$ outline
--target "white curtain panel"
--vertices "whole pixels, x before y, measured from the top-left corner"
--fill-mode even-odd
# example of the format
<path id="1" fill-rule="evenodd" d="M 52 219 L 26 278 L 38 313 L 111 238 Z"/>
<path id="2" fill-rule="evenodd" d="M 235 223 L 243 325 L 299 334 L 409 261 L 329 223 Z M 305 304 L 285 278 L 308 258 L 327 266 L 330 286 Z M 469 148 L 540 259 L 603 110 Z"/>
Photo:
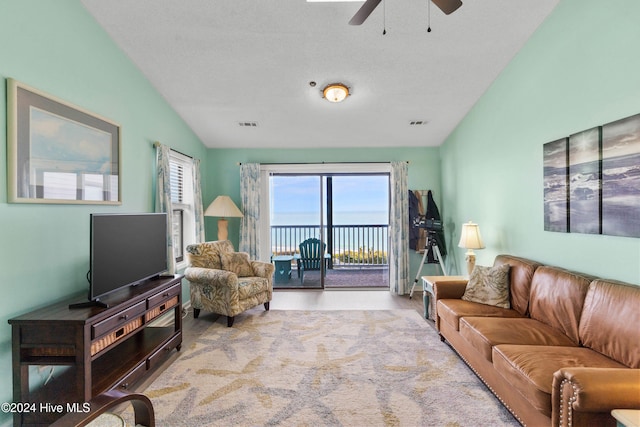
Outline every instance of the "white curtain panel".
<path id="1" fill-rule="evenodd" d="M 260 164 L 256 163 L 247 163 L 240 166 L 240 174 L 241 198 L 243 216 L 241 220 L 239 251 L 249 253 L 250 259 L 260 259 L 260 234 L 259 230 L 260 222 Z"/>
<path id="2" fill-rule="evenodd" d="M 156 153 L 156 188 L 155 211 L 159 213 L 167 213 L 167 230 L 171 230 L 173 222 L 172 217 L 171 192 L 170 185 L 170 148 L 158 142 L 155 143 Z M 175 263 L 173 239 L 172 232 L 167 233 L 167 269 L 169 274 L 175 274 Z"/>
<path id="3" fill-rule="evenodd" d="M 196 242 L 204 242 L 205 240 L 204 215 L 203 210 L 201 183 L 200 164 L 200 159 L 193 159 L 192 166 L 194 205 L 194 214 L 195 232 Z"/>
<path id="4" fill-rule="evenodd" d="M 408 194 L 409 190 L 407 177 L 408 173 L 408 166 L 406 161 L 399 162 L 391 162 L 391 192 L 389 236 L 390 248 L 390 291 L 394 294 L 399 295 L 403 295 L 408 292 L 410 282 L 409 273 L 409 253 Z"/>

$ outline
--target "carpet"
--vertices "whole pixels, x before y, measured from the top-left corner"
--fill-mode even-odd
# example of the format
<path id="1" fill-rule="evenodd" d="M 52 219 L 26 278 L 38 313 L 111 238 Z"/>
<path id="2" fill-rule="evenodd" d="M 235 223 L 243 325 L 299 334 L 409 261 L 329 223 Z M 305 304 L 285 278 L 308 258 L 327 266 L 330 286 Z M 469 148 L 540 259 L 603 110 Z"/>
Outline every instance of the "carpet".
<path id="1" fill-rule="evenodd" d="M 220 322 L 215 323 L 188 348 L 183 348 L 180 357 L 143 392 L 153 401 L 158 426 L 491 426 L 520 426 L 491 393 L 415 310 L 359 311 L 254 311 L 251 316 L 245 316 L 230 329 Z"/>

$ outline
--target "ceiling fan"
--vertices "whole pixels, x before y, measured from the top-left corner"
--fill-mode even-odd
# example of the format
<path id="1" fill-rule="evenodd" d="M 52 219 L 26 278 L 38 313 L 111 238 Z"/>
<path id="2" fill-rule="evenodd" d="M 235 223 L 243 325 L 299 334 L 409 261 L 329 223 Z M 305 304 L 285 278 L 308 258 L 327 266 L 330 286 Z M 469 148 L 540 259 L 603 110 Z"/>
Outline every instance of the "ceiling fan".
<path id="1" fill-rule="evenodd" d="M 350 25 L 361 25 L 368 17 L 382 0 L 367 0 L 352 18 L 349 22 Z M 462 4 L 462 0 L 428 0 L 431 1 L 446 14 L 450 14 L 459 8 Z"/>

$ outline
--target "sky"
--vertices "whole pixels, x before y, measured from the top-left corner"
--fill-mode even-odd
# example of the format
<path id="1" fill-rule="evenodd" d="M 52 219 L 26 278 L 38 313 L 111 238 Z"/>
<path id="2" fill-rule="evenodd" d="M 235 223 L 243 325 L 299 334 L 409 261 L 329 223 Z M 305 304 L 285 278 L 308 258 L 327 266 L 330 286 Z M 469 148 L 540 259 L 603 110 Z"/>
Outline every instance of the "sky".
<path id="1" fill-rule="evenodd" d="M 366 224 L 388 224 L 389 188 L 389 179 L 387 175 L 356 175 L 352 176 L 333 176 L 333 198 L 334 224 L 339 225 Z M 326 210 L 321 207 L 320 192 L 321 176 L 291 176 L 277 175 L 271 177 L 271 225 L 286 225 L 317 224 L 320 220 L 320 212 Z M 326 188 L 322 188 L 323 195 L 326 199 Z"/>

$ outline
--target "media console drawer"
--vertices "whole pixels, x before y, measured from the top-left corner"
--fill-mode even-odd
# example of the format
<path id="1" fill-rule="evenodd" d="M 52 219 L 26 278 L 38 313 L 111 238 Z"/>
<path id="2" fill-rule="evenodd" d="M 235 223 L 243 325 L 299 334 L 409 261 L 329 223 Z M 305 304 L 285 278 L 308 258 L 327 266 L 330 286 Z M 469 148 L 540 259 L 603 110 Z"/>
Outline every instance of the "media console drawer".
<path id="1" fill-rule="evenodd" d="M 117 387 L 122 390 L 128 390 L 131 386 L 131 385 L 144 376 L 147 370 L 146 361 L 143 361 L 136 366 L 133 370 L 120 381 Z"/>
<path id="2" fill-rule="evenodd" d="M 168 300 L 177 295 L 181 292 L 181 283 L 178 283 L 157 294 L 147 299 L 147 309 L 150 309 L 163 302 L 164 301 Z"/>
<path id="3" fill-rule="evenodd" d="M 92 339 L 94 339 L 121 327 L 126 324 L 134 318 L 146 311 L 146 306 L 144 300 L 97 323 L 92 326 Z"/>
<path id="4" fill-rule="evenodd" d="M 164 357 L 172 350 L 180 345 L 182 341 L 182 336 L 180 332 L 175 335 L 168 341 L 159 349 L 150 356 L 147 360 L 147 369 L 150 370 L 154 368 L 160 361 L 164 360 Z"/>

